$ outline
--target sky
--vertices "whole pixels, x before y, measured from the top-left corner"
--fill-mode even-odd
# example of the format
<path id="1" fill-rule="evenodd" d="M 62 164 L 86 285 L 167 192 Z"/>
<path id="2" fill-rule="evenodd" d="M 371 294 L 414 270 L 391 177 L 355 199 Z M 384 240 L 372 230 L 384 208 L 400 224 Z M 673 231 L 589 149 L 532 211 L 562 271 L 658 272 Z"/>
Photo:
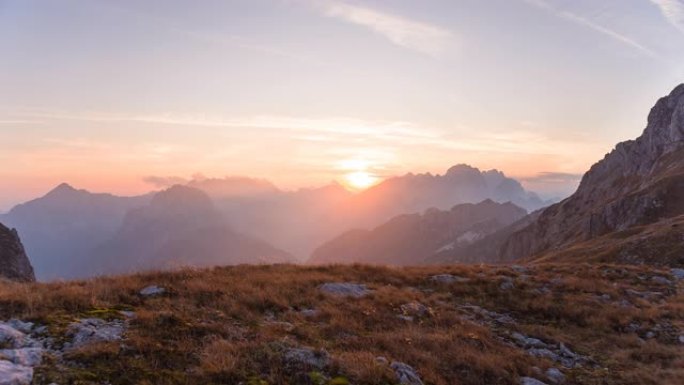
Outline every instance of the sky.
<path id="1" fill-rule="evenodd" d="M 453 164 L 466 163 L 482 169 L 496 168 L 522 181 L 525 186 L 548 197 L 571 193 L 582 173 L 612 149 L 617 142 L 639 136 L 654 102 L 684 80 L 684 0 L 224 0 L 183 1 L 175 0 L 0 0 L 0 211 L 44 193 L 62 181 L 89 190 L 131 195 L 159 188 L 148 181 L 168 177 L 244 175 L 268 179 L 285 189 L 323 185 L 333 181 L 362 184 L 409 172 L 442 173 Z"/>

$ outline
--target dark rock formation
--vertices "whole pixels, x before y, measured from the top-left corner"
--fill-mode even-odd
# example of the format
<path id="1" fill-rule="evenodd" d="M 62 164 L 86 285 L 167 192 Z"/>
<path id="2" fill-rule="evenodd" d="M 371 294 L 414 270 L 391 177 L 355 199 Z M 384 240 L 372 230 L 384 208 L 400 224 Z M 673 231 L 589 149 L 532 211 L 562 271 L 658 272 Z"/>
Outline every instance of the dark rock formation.
<path id="1" fill-rule="evenodd" d="M 501 258 L 507 260 L 547 254 L 612 233 L 649 225 L 684 214 L 684 84 L 674 89 L 670 95 L 659 100 L 650 112 L 646 129 L 639 138 L 621 143 L 601 161 L 597 163 L 585 174 L 577 191 L 569 198 L 544 210 L 536 221 L 511 236 L 500 251 Z"/>
<path id="2" fill-rule="evenodd" d="M 0 223 L 0 278 L 5 278 L 18 281 L 35 281 L 35 277 L 33 269 L 24 249 L 17 232 L 13 229 L 11 230 Z"/>

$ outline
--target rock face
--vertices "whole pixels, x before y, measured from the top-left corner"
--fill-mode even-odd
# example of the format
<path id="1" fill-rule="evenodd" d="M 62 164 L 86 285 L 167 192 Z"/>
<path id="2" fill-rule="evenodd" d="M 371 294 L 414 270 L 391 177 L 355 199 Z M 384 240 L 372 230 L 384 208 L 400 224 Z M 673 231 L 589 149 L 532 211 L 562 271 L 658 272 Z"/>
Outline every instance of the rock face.
<path id="1" fill-rule="evenodd" d="M 577 191 L 570 197 L 545 209 L 534 222 L 512 235 L 502 247 L 500 257 L 508 260 L 512 259 L 553 254 L 572 245 L 593 240 L 611 233 L 622 232 L 648 226 L 651 233 L 661 229 L 651 227 L 665 219 L 679 218 L 684 212 L 684 84 L 675 88 L 669 96 L 660 99 L 650 112 L 646 129 L 639 138 L 621 143 L 601 161 L 597 163 L 585 174 Z M 639 256 L 641 251 L 626 244 L 616 247 L 616 242 L 608 242 L 603 248 L 614 247 L 613 254 L 619 262 L 653 263 L 660 264 L 684 264 L 684 255 L 657 261 L 658 256 Z M 681 231 L 679 223 L 668 224 L 668 229 L 676 232 L 672 246 L 681 245 Z M 660 244 L 671 237 L 661 232 Z M 621 235 L 627 237 L 629 232 Z"/>
<path id="2" fill-rule="evenodd" d="M 29 260 L 16 230 L 11 230 L 0 223 L 0 278 L 4 278 L 12 280 L 29 282 L 35 280 L 33 268 Z"/>
<path id="3" fill-rule="evenodd" d="M 525 210 L 511 203 L 496 203 L 490 199 L 477 204 L 463 204 L 455 206 L 449 211 L 431 209 L 422 214 L 415 214 L 399 216 L 372 230 L 352 230 L 326 243 L 315 251 L 310 261 L 315 264 L 326 263 L 367 263 L 401 265 L 410 265 L 423 263 L 444 255 L 456 255 L 487 236 L 527 215 Z"/>

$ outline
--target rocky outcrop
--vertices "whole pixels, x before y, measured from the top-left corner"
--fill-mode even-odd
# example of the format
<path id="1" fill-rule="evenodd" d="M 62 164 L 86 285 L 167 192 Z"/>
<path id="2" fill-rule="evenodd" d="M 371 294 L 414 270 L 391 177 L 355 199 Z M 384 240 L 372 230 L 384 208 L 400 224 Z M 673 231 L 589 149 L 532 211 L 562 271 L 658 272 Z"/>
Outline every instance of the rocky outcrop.
<path id="1" fill-rule="evenodd" d="M 16 230 L 7 228 L 0 223 L 0 278 L 4 278 L 19 281 L 35 281 L 35 277 L 32 265 L 29 260 Z"/>
<path id="2" fill-rule="evenodd" d="M 646 129 L 639 138 L 621 143 L 601 161 L 597 163 L 585 174 L 577 191 L 569 198 L 544 210 L 535 221 L 511 236 L 505 243 L 500 251 L 500 258 L 505 260 L 544 255 L 568 248 L 574 244 L 588 241 L 604 235 L 654 223 L 684 214 L 684 131 L 684 84 L 674 89 L 669 96 L 660 99 L 650 112 Z"/>

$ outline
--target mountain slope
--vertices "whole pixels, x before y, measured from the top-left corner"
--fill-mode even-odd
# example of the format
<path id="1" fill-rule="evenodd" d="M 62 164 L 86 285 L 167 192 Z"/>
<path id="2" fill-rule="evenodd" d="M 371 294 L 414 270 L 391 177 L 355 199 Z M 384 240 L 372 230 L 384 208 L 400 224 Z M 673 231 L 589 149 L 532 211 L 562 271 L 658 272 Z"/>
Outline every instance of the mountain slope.
<path id="1" fill-rule="evenodd" d="M 586 242 L 616 232 L 621 232 L 639 226 L 652 226 L 669 218 L 684 214 L 684 85 L 680 85 L 672 91 L 670 95 L 659 100 L 650 112 L 646 129 L 639 138 L 621 143 L 601 161 L 597 163 L 585 174 L 577 191 L 569 198 L 544 210 L 536 221 L 512 235 L 502 248 L 500 256 L 505 259 L 512 259 L 544 255 L 548 259 L 551 255 L 579 243 Z M 610 243 L 616 248 L 611 252 L 617 260 L 624 261 L 624 257 L 643 263 L 683 264 L 682 257 L 676 260 L 656 255 L 642 257 L 631 255 L 616 243 Z M 670 227 L 673 232 L 684 235 L 680 227 Z M 605 244 L 598 249 L 609 246 Z M 641 242 L 649 242 L 644 238 Z"/>
<path id="2" fill-rule="evenodd" d="M 525 210 L 510 203 L 501 204 L 487 200 L 477 204 L 463 204 L 455 206 L 449 211 L 431 209 L 422 214 L 415 214 L 398 216 L 372 230 L 352 230 L 324 244 L 313 253 L 310 263 L 366 263 L 403 265 L 420 264 L 440 253 L 453 252 L 464 249 L 481 239 L 518 220 L 526 215 Z"/>
<path id="3" fill-rule="evenodd" d="M 35 281 L 34 271 L 29 260 L 16 230 L 11 230 L 0 223 L 0 278 L 2 278 L 19 281 Z"/>
<path id="4" fill-rule="evenodd" d="M 183 266 L 204 266 L 252 263 L 276 263 L 293 261 L 293 257 L 287 253 L 259 240 L 238 233 L 232 230 L 222 215 L 215 207 L 210 197 L 200 190 L 183 186 L 174 186 L 155 195 L 149 205 L 133 210 L 128 213 L 116 235 L 95 249 L 87 263 L 92 274 L 105 274 L 131 272 L 143 270 L 173 268 Z"/>
<path id="5" fill-rule="evenodd" d="M 109 194 L 91 193 L 85 190 L 78 190 L 67 184 L 61 184 L 42 197 L 16 206 L 8 213 L 0 216 L 0 221 L 18 230 L 21 235 L 28 254 L 30 255 L 39 279 L 65 278 L 82 276 L 78 270 L 82 259 L 88 258 L 88 253 L 97 245 L 112 237 L 121 224 L 126 212 L 133 208 L 145 205 L 150 199 L 150 195 L 134 197 L 120 197 Z"/>

